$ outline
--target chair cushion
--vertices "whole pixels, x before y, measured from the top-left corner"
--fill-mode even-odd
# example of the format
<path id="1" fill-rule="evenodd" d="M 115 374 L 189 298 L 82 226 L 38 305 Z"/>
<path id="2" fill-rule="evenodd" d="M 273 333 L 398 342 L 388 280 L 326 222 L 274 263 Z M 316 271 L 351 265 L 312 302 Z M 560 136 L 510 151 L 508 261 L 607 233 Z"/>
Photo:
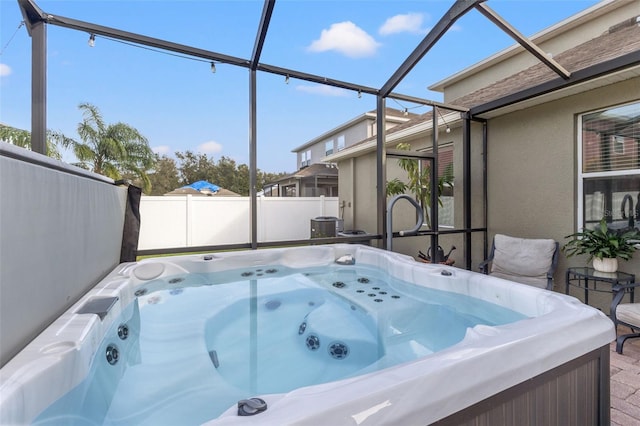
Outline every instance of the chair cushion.
<path id="1" fill-rule="evenodd" d="M 520 277 L 537 278 L 544 282 L 543 288 L 546 284 L 546 274 L 550 269 L 556 247 L 554 239 L 528 239 L 512 237 L 500 234 L 496 234 L 494 238 L 494 256 L 491 267 L 491 274 L 512 276 L 515 281 L 523 282 L 514 277 Z"/>
<path id="2" fill-rule="evenodd" d="M 490 272 L 491 276 L 505 279 L 507 280 L 529 285 L 540 288 L 546 289 L 548 282 L 546 274 L 542 277 L 536 277 L 524 276 L 516 274 L 512 274 L 499 272 Z"/>
<path id="3" fill-rule="evenodd" d="M 618 320 L 634 326 L 640 327 L 640 303 L 624 303 L 617 306 L 615 315 Z"/>

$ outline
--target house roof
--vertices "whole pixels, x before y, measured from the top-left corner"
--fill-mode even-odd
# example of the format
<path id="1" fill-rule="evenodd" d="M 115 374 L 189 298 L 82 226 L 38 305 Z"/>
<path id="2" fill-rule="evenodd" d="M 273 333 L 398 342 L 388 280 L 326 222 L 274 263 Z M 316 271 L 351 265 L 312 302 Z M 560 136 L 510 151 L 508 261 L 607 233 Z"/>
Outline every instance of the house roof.
<path id="1" fill-rule="evenodd" d="M 218 186 L 207 181 L 202 181 L 202 180 L 173 190 L 165 194 L 170 196 L 177 195 L 187 195 L 210 196 L 239 196 L 241 195 L 234 192 Z"/>
<path id="2" fill-rule="evenodd" d="M 628 55 L 636 55 L 633 68 L 640 68 L 640 16 L 623 21 L 612 27 L 602 35 L 565 51 L 555 56 L 554 59 L 573 74 L 579 71 Z M 557 75 L 544 64 L 540 63 L 450 102 L 448 104 L 469 108 L 473 111 L 474 107 L 481 106 L 557 79 Z M 409 131 L 413 133 L 422 130 L 432 129 L 432 111 L 430 111 L 386 131 L 388 145 L 399 138 L 393 136 Z M 339 159 L 352 157 L 375 148 L 376 142 L 376 135 L 351 146 L 344 150 L 326 157 L 326 161 L 335 161 Z M 439 125 L 446 123 L 450 125 L 455 121 L 459 121 L 460 117 L 459 113 L 447 113 L 439 121 Z M 639 75 L 640 71 L 633 74 Z M 537 96 L 544 94 L 539 92 Z"/>
<path id="3" fill-rule="evenodd" d="M 596 4 L 529 37 L 532 42 L 539 45 L 545 42 L 571 30 L 581 25 L 586 21 L 591 20 L 612 11 L 636 0 L 604 0 Z M 428 90 L 443 92 L 446 87 L 465 79 L 472 75 L 479 73 L 494 65 L 518 54 L 524 52 L 524 48 L 517 44 L 515 44 L 465 69 L 429 86 Z"/>
<path id="4" fill-rule="evenodd" d="M 555 60 L 572 73 L 633 52 L 640 52 L 640 19 L 636 17 L 627 20 L 611 28 L 599 37 L 588 41 L 555 56 Z M 556 74 L 542 63 L 540 63 L 455 100 L 451 101 L 451 104 L 465 106 L 471 108 L 488 102 L 535 86 L 557 78 Z"/>
<path id="5" fill-rule="evenodd" d="M 287 182 L 293 180 L 299 180 L 312 177 L 338 177 L 338 168 L 334 164 L 324 163 L 314 163 L 307 167 L 305 167 L 293 173 L 283 177 L 273 182 L 270 182 L 266 185 L 272 185 L 278 183 Z"/>
<path id="6" fill-rule="evenodd" d="M 298 152 L 326 139 L 362 121 L 367 120 L 375 121 L 377 117 L 376 110 L 372 110 L 356 117 L 332 129 L 309 141 L 291 150 L 291 152 Z M 417 114 L 407 111 L 407 112 L 392 108 L 386 108 L 386 120 L 389 122 L 403 123 L 408 121 L 417 116 Z"/>

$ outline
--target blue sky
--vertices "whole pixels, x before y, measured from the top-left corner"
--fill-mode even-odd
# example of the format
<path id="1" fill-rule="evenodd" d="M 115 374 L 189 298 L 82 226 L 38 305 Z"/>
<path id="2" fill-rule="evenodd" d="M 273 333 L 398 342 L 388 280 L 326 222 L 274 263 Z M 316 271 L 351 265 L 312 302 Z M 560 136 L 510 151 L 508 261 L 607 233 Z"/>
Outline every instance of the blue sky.
<path id="1" fill-rule="evenodd" d="M 124 122 L 142 131 L 155 151 L 173 156 L 173 152 L 190 150 L 212 156 L 216 161 L 223 155 L 248 165 L 248 70 L 220 63 L 212 74 L 209 62 L 184 58 L 97 37 L 94 48 L 87 45 L 89 34 L 48 25 L 48 127 L 76 138 L 75 127 L 82 118 L 77 106 L 85 101 L 97 105 L 107 123 Z M 261 59 L 263 63 L 377 88 L 384 84 L 450 6 L 454 0 L 373 0 L 277 1 Z M 263 5 L 259 0 L 155 1 L 40 0 L 36 2 L 43 11 L 247 59 L 251 56 Z M 287 85 L 281 76 L 258 73 L 258 169 L 270 172 L 293 172 L 297 166 L 292 149 L 375 107 L 375 97 L 291 79 Z M 397 93 L 441 101 L 441 93 L 430 92 L 427 87 L 515 43 L 476 10 L 464 15 L 396 88 Z M 0 0 L 0 122 L 14 127 L 30 129 L 31 41 L 24 26 L 18 29 L 22 17 L 16 0 Z M 487 5 L 528 37 L 599 2 L 594 0 L 488 0 Z M 413 108 L 411 104 L 389 100 L 387 107 Z M 413 112 L 424 113 L 426 108 L 414 108 Z M 64 160 L 73 161 L 69 153 Z"/>

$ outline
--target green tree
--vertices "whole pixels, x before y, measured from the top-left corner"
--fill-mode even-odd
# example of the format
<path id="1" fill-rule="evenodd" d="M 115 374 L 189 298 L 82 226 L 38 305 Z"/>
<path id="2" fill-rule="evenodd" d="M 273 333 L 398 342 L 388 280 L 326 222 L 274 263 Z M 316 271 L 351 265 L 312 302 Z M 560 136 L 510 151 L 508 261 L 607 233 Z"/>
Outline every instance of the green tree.
<path id="1" fill-rule="evenodd" d="M 224 188 L 245 196 L 249 194 L 249 179 L 248 168 L 246 165 L 244 170 L 245 177 L 241 176 L 242 172 L 234 160 L 223 155 L 216 164 L 212 182 Z"/>
<path id="2" fill-rule="evenodd" d="M 98 108 L 88 103 L 81 103 L 78 108 L 83 112 L 83 120 L 78 124 L 77 130 L 80 140 L 79 142 L 60 133 L 53 134 L 54 139 L 64 147 L 71 147 L 78 161 L 75 165 L 109 177 L 115 179 L 119 179 L 126 175 L 132 175 L 138 178 L 145 193 L 150 193 L 151 185 L 147 172 L 153 167 L 155 160 L 155 155 L 149 146 L 147 139 L 136 129 L 127 124 L 120 122 L 113 124 L 106 124 Z"/>
<path id="3" fill-rule="evenodd" d="M 205 180 L 224 188 L 244 196 L 250 195 L 249 178 L 250 174 L 249 167 L 245 164 L 238 164 L 231 158 L 223 156 L 216 162 L 205 154 L 195 154 L 189 150 L 183 153 L 176 151 L 176 157 L 179 162 L 178 170 L 180 177 L 180 184 L 187 185 L 200 180 Z M 266 173 L 256 170 L 256 188 L 260 191 L 265 183 L 273 182 L 288 173 Z"/>
<path id="4" fill-rule="evenodd" d="M 215 163 L 212 157 L 211 159 L 205 154 L 196 154 L 190 151 L 183 152 L 176 152 L 175 154 L 179 162 L 179 176 L 181 185 L 187 185 L 200 180 L 206 180 L 216 184 L 218 184 L 212 180 L 216 177 L 215 170 Z"/>
<path id="5" fill-rule="evenodd" d="M 152 189 L 149 195 L 163 195 L 181 186 L 179 175 L 179 171 L 175 160 L 166 156 L 158 156 L 157 154 L 155 165 L 152 171 L 148 173 Z"/>
<path id="6" fill-rule="evenodd" d="M 29 131 L 15 128 L 7 125 L 0 124 L 0 141 L 5 141 L 11 144 L 22 147 L 27 149 L 31 149 L 31 135 Z M 61 159 L 61 155 L 55 142 L 52 137 L 52 132 L 47 131 L 47 156 L 57 159 Z"/>

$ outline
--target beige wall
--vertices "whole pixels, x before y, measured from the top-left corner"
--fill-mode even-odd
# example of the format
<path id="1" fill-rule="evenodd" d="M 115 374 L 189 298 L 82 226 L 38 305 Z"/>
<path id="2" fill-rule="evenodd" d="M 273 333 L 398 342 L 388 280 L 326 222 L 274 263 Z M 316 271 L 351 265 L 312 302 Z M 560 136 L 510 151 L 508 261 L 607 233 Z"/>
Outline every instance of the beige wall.
<path id="1" fill-rule="evenodd" d="M 362 229 L 368 232 L 377 232 L 376 177 L 376 153 L 372 152 L 359 157 L 345 160 L 339 163 L 339 183 L 340 203 L 344 202 L 345 229 L 349 228 Z M 473 123 L 471 156 L 472 162 L 472 227 L 484 227 L 482 163 L 482 124 Z M 453 126 L 451 133 L 442 133 L 439 140 L 442 145 L 454 143 L 454 195 L 455 211 L 454 216 L 455 228 L 463 228 L 463 161 L 462 128 Z M 417 257 L 419 251 L 426 253 L 431 239 L 427 236 L 398 238 L 393 239 L 393 251 Z M 415 225 L 415 209 L 407 200 L 399 200 L 393 210 L 393 232 L 411 228 Z M 463 254 L 463 235 L 445 235 L 440 237 L 440 244 L 447 253 L 453 244 L 457 248 L 450 257 L 455 260 L 457 265 L 463 267 L 466 263 Z M 422 132 L 411 136 L 401 142 L 410 143 L 412 150 L 423 150 L 432 145 L 431 133 Z M 482 234 L 477 234 L 472 245 L 472 263 L 474 270 L 484 258 L 484 248 Z M 397 177 L 406 181 L 406 173 L 400 169 L 395 158 L 387 157 L 387 181 Z M 398 142 L 389 143 L 389 148 L 395 148 Z"/>
<path id="2" fill-rule="evenodd" d="M 576 121 L 578 114 L 639 99 L 640 77 L 508 114 L 488 120 L 488 183 L 488 242 L 498 233 L 528 238 L 552 238 L 562 244 L 567 241 L 564 237 L 576 231 L 576 210 L 577 206 Z M 375 152 L 357 158 L 339 162 L 341 201 L 345 201 L 345 226 L 376 232 L 376 179 Z M 474 123 L 472 127 L 471 175 L 472 193 L 472 227 L 482 227 L 484 215 L 482 176 L 482 124 Z M 451 133 L 442 137 L 440 142 L 454 141 L 455 207 L 455 221 L 457 229 L 463 227 L 462 137 L 460 128 L 454 128 Z M 394 238 L 393 250 L 416 257 L 419 249 L 426 253 L 429 237 Z M 415 222 L 413 208 L 407 203 L 399 202 L 394 210 L 394 231 L 411 228 Z M 586 265 L 586 258 L 582 257 L 568 259 L 561 253 L 555 280 L 556 291 L 564 291 L 566 267 Z M 452 244 L 458 247 L 452 256 L 458 266 L 465 267 L 462 236 L 441 236 L 440 244 L 447 252 Z M 484 257 L 484 243 L 481 232 L 473 235 L 471 263 L 474 270 Z M 621 262 L 621 270 L 640 275 L 640 253 L 631 262 Z M 421 149 L 430 144 L 430 135 L 423 134 L 408 140 L 414 149 Z M 394 160 L 388 158 L 387 179 L 398 176 L 398 169 L 393 167 Z"/>
<path id="3" fill-rule="evenodd" d="M 640 99 L 640 78 L 636 78 L 491 119 L 489 123 L 488 168 L 488 228 L 491 237 L 496 233 L 535 238 L 553 238 L 562 244 L 567 241 L 564 237 L 576 231 L 577 195 L 576 191 L 577 167 L 576 116 L 581 113 Z M 561 254 L 555 280 L 556 290 L 564 291 L 564 274 L 568 266 L 581 266 L 586 264 L 586 257 L 568 258 Z M 640 274 L 640 255 L 636 254 L 635 259 L 629 262 L 621 262 L 620 269 L 626 272 Z"/>

